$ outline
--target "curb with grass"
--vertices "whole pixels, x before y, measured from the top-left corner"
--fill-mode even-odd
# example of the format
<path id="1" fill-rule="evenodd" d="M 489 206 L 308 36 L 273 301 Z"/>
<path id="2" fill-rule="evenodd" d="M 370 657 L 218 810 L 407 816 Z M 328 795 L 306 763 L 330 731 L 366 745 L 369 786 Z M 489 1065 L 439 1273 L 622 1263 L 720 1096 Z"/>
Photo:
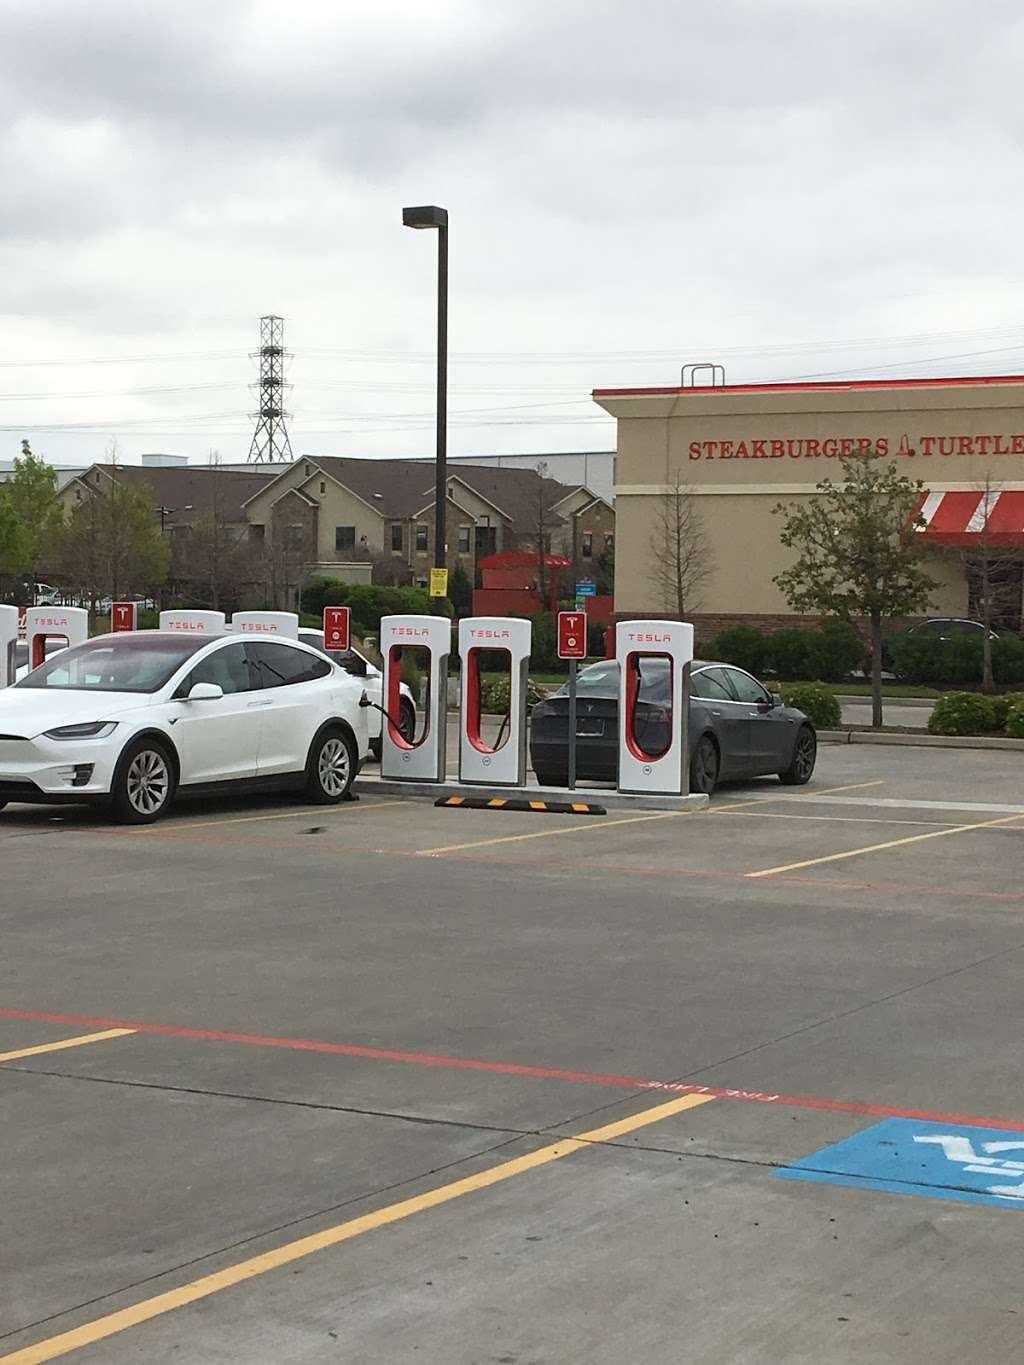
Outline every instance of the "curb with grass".
<path id="1" fill-rule="evenodd" d="M 868 744 L 958 749 L 1013 750 L 1024 752 L 1024 740 L 999 735 L 955 736 L 932 735 L 922 732 L 918 733 L 873 731 L 844 729 L 840 730 L 818 730 L 818 740 L 823 743 L 852 744 Z"/>

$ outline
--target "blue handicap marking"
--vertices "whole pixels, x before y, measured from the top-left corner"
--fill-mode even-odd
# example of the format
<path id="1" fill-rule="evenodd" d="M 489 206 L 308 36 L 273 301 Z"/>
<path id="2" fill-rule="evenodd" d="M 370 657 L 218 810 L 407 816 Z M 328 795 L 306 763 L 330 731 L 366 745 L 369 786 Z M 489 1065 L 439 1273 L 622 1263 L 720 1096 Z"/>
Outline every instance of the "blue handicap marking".
<path id="1" fill-rule="evenodd" d="M 784 1178 L 845 1185 L 897 1193 L 1024 1209 L 1024 1131 L 964 1126 L 892 1117 L 808 1156 L 776 1173 Z"/>

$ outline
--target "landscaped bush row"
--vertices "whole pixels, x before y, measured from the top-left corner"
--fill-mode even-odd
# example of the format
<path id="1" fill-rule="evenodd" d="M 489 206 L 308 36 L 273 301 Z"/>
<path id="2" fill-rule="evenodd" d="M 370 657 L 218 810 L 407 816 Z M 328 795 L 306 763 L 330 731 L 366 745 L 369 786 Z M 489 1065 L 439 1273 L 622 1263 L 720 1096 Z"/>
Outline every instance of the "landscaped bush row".
<path id="1" fill-rule="evenodd" d="M 937 701 L 929 719 L 928 728 L 931 733 L 941 735 L 972 735 L 1002 733 L 1017 738 L 1024 738 L 1024 693 L 1010 693 L 992 696 L 974 692 L 948 692 Z"/>
<path id="2" fill-rule="evenodd" d="M 781 678 L 794 679 L 808 678 L 828 682 L 839 682 L 862 665 L 865 652 L 864 642 L 853 626 L 841 620 L 829 620 L 816 630 L 785 628 L 766 636 L 752 626 L 739 625 L 725 629 L 700 648 L 700 656 L 733 664 L 758 676 L 768 673 Z"/>
<path id="3" fill-rule="evenodd" d="M 841 722 L 841 708 L 837 696 L 821 683 L 805 683 L 782 687 L 782 694 L 785 704 L 803 711 L 816 729 L 838 729 Z"/>
<path id="4" fill-rule="evenodd" d="M 305 614 L 321 618 L 324 606 L 349 606 L 352 614 L 352 628 L 356 633 L 378 635 L 381 616 L 396 614 L 432 614 L 432 601 L 426 589 L 411 587 L 395 587 L 347 584 L 336 579 L 324 578 L 315 580 L 302 592 L 302 607 Z"/>
<path id="5" fill-rule="evenodd" d="M 975 635 L 954 635 L 945 639 L 922 632 L 891 638 L 887 647 L 891 657 L 893 670 L 901 680 L 911 683 L 929 684 L 964 683 L 981 684 L 983 640 Z M 1000 686 L 1024 683 L 1024 641 L 1015 636 L 1001 636 L 991 642 L 994 680 Z"/>

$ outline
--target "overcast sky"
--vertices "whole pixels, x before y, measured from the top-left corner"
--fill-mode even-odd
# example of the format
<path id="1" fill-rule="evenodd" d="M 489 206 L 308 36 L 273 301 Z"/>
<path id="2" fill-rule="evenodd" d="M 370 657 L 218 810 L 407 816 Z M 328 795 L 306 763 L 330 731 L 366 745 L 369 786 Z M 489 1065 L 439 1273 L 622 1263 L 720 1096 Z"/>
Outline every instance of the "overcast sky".
<path id="1" fill-rule="evenodd" d="M 1024 369 L 1024 178 L 1021 173 L 1024 14 L 1017 0 L 515 0 L 202 0 L 2 0 L 0 21 L 0 461 L 11 459 L 23 434 L 56 462 L 89 463 L 115 436 L 124 457 L 155 449 L 246 458 L 259 314 L 286 317 L 294 452 L 412 454 L 432 451 L 435 237 L 401 228 L 402 204 L 441 203 L 451 212 L 451 449 L 457 453 L 612 448 L 615 426 L 588 399 L 592 387 L 675 383 L 685 361 L 721 360 L 731 381 L 825 374 L 1006 373 Z"/>

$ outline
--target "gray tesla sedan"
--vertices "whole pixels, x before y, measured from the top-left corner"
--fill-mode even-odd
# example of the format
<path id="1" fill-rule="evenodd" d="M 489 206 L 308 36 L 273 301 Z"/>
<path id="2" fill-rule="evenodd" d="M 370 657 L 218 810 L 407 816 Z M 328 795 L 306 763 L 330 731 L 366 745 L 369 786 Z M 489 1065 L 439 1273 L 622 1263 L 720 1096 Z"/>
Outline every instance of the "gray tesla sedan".
<path id="1" fill-rule="evenodd" d="M 817 739 L 815 729 L 804 712 L 788 707 L 747 672 L 730 665 L 696 660 L 692 664 L 689 711 L 690 791 L 710 794 L 719 781 L 775 774 L 785 784 L 802 785 L 810 779 L 816 763 Z M 581 670 L 577 680 L 577 774 L 580 780 L 617 781 L 619 663 L 609 659 Z M 530 742 L 532 765 L 540 785 L 565 785 L 568 777 L 568 685 L 535 706 L 532 712 Z M 670 740 L 670 682 L 668 661 L 654 658 L 640 661 L 641 681 L 633 724 L 638 743 L 652 756 L 666 751 Z"/>

